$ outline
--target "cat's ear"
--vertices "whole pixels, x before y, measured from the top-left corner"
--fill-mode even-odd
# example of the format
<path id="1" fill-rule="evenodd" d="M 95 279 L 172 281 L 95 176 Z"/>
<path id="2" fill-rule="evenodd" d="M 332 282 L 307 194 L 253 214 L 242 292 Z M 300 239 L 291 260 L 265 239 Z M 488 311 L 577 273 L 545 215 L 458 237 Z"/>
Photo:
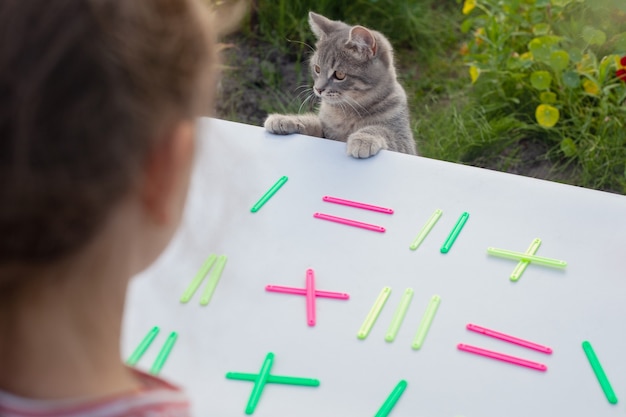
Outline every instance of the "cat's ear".
<path id="1" fill-rule="evenodd" d="M 336 30 L 338 22 L 333 21 L 319 14 L 313 12 L 309 12 L 309 23 L 312 30 L 318 40 L 323 38 L 335 30 Z"/>
<path id="2" fill-rule="evenodd" d="M 361 54 L 364 54 L 368 58 L 375 56 L 378 48 L 374 34 L 364 27 L 360 26 L 354 26 L 350 31 L 348 40 L 345 45 Z"/>

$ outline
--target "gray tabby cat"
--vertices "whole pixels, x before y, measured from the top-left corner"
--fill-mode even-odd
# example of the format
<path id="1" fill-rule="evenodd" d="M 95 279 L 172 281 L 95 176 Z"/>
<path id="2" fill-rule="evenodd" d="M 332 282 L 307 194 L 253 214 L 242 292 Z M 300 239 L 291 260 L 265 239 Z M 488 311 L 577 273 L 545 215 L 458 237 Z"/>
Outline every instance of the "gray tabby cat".
<path id="1" fill-rule="evenodd" d="M 297 133 L 347 142 L 347 153 L 356 158 L 367 158 L 376 154 L 382 149 L 417 155 L 415 142 L 411 132 L 406 95 L 396 78 L 392 48 L 388 40 L 380 33 L 361 26 L 350 26 L 342 22 L 330 20 L 323 16 L 309 12 L 309 24 L 317 38 L 316 49 L 309 62 L 314 82 L 313 93 L 322 100 L 318 115 L 311 113 L 299 115 L 270 114 L 264 125 L 267 131 L 277 134 Z"/>

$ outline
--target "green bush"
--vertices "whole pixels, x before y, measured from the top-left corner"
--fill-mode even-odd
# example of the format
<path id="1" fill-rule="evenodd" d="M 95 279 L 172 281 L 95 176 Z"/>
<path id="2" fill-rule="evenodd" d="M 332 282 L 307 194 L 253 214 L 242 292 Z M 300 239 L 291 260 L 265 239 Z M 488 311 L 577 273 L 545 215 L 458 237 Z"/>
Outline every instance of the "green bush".
<path id="1" fill-rule="evenodd" d="M 462 49 L 473 86 L 471 97 L 474 103 L 485 110 L 488 120 L 513 116 L 524 124 L 528 136 L 554 144 L 560 157 L 580 166 L 583 186 L 626 192 L 626 59 L 622 59 L 626 53 L 626 1 L 616 0 L 464 0 L 463 11 L 467 16 L 460 29 L 470 37 Z"/>

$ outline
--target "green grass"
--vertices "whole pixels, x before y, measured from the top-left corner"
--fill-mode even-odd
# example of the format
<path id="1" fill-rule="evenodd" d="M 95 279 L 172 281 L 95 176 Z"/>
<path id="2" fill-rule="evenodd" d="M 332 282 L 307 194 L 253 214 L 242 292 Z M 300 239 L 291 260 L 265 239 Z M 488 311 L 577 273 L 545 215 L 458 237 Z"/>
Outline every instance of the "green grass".
<path id="1" fill-rule="evenodd" d="M 361 24 L 384 33 L 395 47 L 399 78 L 409 97 L 414 132 L 421 155 L 443 160 L 507 170 L 529 163 L 522 147 L 534 143 L 542 153 L 540 159 L 552 165 L 551 179 L 597 189 L 626 193 L 626 109 L 623 96 L 614 105 L 620 112 L 606 121 L 601 131 L 593 127 L 596 115 L 592 109 L 580 109 L 580 119 L 563 122 L 575 124 L 577 149 L 575 158 L 567 155 L 562 137 L 537 125 L 527 114 L 537 105 L 527 96 L 511 99 L 510 89 L 515 88 L 515 80 L 508 85 L 486 83 L 487 75 L 476 85 L 471 85 L 467 66 L 459 52 L 462 44 L 473 38 L 472 33 L 462 33 L 461 26 L 466 17 L 461 14 L 462 0 L 354 0 L 348 3 L 331 0 L 258 0 L 256 15 L 250 19 L 257 25 L 247 25 L 247 36 L 268 42 L 295 61 L 304 62 L 315 40 L 308 26 L 307 16 L 310 10 L 350 24 Z M 301 103 L 296 93 L 270 88 L 258 106 L 268 113 L 279 112 L 289 113 L 298 111 Z M 573 19 L 559 23 L 567 28 L 573 38 L 586 22 Z M 268 62 L 265 69 L 268 84 L 277 85 L 279 75 Z M 580 19 L 584 19 L 588 11 L 581 8 Z M 518 0 L 501 0 L 505 3 Z"/>

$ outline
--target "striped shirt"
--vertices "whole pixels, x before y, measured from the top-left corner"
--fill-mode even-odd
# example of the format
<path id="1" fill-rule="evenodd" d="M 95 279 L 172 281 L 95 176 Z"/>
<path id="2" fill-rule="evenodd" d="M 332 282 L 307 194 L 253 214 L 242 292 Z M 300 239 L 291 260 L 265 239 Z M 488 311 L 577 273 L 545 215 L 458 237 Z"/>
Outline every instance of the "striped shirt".
<path id="1" fill-rule="evenodd" d="M 87 400 L 38 400 L 22 398 L 5 392 L 0 391 L 0 417 L 7 417 L 190 417 L 190 405 L 187 397 L 180 389 L 160 379 L 142 372 L 134 370 L 136 377 L 142 382 L 142 388 L 102 398 Z"/>

